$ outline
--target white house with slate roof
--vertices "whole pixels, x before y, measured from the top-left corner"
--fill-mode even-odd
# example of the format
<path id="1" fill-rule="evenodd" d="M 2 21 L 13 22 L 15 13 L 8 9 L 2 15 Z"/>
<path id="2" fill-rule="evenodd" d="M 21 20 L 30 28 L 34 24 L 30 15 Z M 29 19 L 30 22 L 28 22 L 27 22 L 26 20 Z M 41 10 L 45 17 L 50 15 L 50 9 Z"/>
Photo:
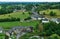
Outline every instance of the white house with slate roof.
<path id="1" fill-rule="evenodd" d="M 57 20 L 57 18 L 51 18 L 50 21 L 56 22 Z"/>
<path id="2" fill-rule="evenodd" d="M 60 22 L 60 18 L 57 18 L 56 23 L 59 24 Z"/>
<path id="3" fill-rule="evenodd" d="M 31 18 L 34 20 L 39 20 L 44 19 L 44 16 L 42 15 L 31 15 Z"/>
<path id="4" fill-rule="evenodd" d="M 49 21 L 46 17 L 45 19 L 42 19 L 42 23 L 49 23 Z"/>
<path id="5" fill-rule="evenodd" d="M 40 20 L 46 18 L 41 14 L 39 15 L 38 13 L 33 11 L 31 17 L 33 20 Z"/>
<path id="6" fill-rule="evenodd" d="M 49 21 L 52 21 L 58 24 L 60 23 L 60 18 L 53 18 Z"/>

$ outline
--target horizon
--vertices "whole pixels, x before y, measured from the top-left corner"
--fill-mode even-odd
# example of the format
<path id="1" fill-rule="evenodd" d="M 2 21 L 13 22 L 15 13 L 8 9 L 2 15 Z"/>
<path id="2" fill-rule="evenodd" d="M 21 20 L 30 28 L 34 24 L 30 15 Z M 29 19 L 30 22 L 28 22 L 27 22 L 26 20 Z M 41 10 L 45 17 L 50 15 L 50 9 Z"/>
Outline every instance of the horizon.
<path id="1" fill-rule="evenodd" d="M 60 0 L 0 0 L 0 2 L 60 2 Z"/>

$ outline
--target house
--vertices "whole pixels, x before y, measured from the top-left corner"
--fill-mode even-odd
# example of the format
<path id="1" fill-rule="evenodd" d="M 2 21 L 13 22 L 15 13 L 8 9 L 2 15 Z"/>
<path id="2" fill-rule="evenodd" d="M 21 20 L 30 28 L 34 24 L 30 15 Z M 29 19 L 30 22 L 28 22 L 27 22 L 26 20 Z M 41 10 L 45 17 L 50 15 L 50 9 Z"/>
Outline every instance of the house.
<path id="1" fill-rule="evenodd" d="M 49 23 L 49 22 L 48 18 L 44 18 L 46 19 L 42 19 L 42 23 Z"/>
<path id="2" fill-rule="evenodd" d="M 33 32 L 33 27 L 31 26 L 26 27 L 28 26 L 17 26 L 15 27 L 14 27 L 7 32 L 11 35 L 14 33 L 19 34 L 17 33 L 28 32 Z"/>
<path id="3" fill-rule="evenodd" d="M 9 38 L 9 37 L 11 37 L 12 35 L 18 35 L 21 36 L 21 35 L 24 35 L 25 33 L 27 33 L 27 32 L 33 32 L 33 27 L 32 26 L 16 26 L 16 27 L 14 27 L 5 33 L 7 35 L 5 36 L 6 39 L 8 37 L 9 39 L 11 39 L 11 38 Z M 8 36 L 6 37 L 6 36 Z M 17 37 L 17 36 L 16 36 Z"/>
<path id="4" fill-rule="evenodd" d="M 58 24 L 60 23 L 60 18 L 53 18 L 50 20 Z"/>
<path id="5" fill-rule="evenodd" d="M 14 10 L 13 12 L 17 12 L 19 10 L 15 9 Z"/>
<path id="6" fill-rule="evenodd" d="M 55 22 L 57 21 L 57 18 L 51 18 L 50 21 Z"/>
<path id="7" fill-rule="evenodd" d="M 33 15 L 40 15 L 36 12 L 32 12 Z"/>
<path id="8" fill-rule="evenodd" d="M 44 16 L 42 15 L 31 15 L 31 18 L 34 20 L 39 20 L 44 19 Z"/>
<path id="9" fill-rule="evenodd" d="M 26 29 L 27 32 L 33 32 L 33 27 L 32 26 L 28 26 Z"/>
<path id="10" fill-rule="evenodd" d="M 32 12 L 31 18 L 34 20 L 40 20 L 46 18 L 41 14 L 36 13 L 38 12 Z"/>
<path id="11" fill-rule="evenodd" d="M 0 33 L 3 33 L 3 29 L 4 28 L 0 27 Z"/>
<path id="12" fill-rule="evenodd" d="M 57 18 L 56 23 L 59 24 L 60 22 L 60 18 Z"/>

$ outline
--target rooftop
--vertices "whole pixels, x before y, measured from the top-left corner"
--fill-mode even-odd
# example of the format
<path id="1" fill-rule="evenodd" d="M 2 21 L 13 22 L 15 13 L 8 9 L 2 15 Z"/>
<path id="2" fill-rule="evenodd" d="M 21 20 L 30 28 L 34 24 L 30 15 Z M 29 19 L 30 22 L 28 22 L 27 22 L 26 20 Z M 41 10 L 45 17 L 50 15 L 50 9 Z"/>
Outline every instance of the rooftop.
<path id="1" fill-rule="evenodd" d="M 44 21 L 48 21 L 48 19 L 46 17 L 45 19 L 41 19 Z"/>
<path id="2" fill-rule="evenodd" d="M 57 21 L 60 22 L 60 18 L 57 18 Z"/>
<path id="3" fill-rule="evenodd" d="M 44 16 L 42 15 L 33 15 L 30 17 L 39 18 L 44 18 Z"/>

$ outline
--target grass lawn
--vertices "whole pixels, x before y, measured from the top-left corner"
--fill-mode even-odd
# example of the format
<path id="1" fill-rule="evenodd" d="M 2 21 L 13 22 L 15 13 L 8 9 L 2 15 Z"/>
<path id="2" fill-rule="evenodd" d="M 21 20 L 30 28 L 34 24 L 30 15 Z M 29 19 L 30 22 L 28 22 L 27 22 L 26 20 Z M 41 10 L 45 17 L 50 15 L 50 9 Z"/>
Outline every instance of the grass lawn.
<path id="1" fill-rule="evenodd" d="M 35 27 L 39 22 L 40 21 L 36 21 L 26 22 L 22 22 L 16 21 L 14 22 L 0 22 L 0 26 L 6 29 L 8 29 L 15 26 L 34 26 Z"/>

